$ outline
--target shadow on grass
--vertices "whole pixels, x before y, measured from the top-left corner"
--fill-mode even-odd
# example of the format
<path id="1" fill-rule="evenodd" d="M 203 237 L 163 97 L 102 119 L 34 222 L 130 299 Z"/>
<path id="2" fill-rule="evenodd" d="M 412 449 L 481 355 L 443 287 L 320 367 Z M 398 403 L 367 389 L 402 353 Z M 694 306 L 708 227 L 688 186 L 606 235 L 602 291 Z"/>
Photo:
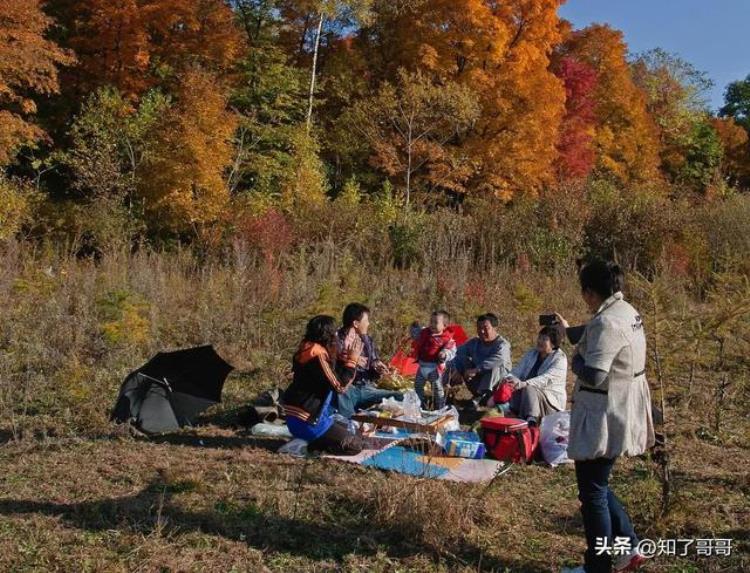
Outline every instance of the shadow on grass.
<path id="1" fill-rule="evenodd" d="M 189 433 L 167 434 L 136 438 L 136 440 L 150 443 L 175 445 L 199 448 L 228 449 L 257 448 L 266 450 L 274 453 L 288 440 L 253 436 L 245 431 L 233 436 L 207 436 Z"/>
<path id="2" fill-rule="evenodd" d="M 522 563 L 517 560 L 503 560 L 486 555 L 482 549 L 465 541 L 460 543 L 452 553 L 444 552 L 413 539 L 406 539 L 401 528 L 376 526 L 364 519 L 342 525 L 285 517 L 260 509 L 252 502 L 216 501 L 213 510 L 187 511 L 171 501 L 172 495 L 196 489 L 196 485 L 189 482 L 165 483 L 158 478 L 135 495 L 73 503 L 57 503 L 33 500 L 0 499 L 0 516 L 34 514 L 58 517 L 72 527 L 91 532 L 118 530 L 149 535 L 177 536 L 192 532 L 200 532 L 244 543 L 266 553 L 288 553 L 313 560 L 330 560 L 343 561 L 348 555 L 373 556 L 383 550 L 392 558 L 402 558 L 420 554 L 432 555 L 452 567 L 470 565 L 480 571 L 509 571 L 531 573 L 541 573 L 548 570 L 540 565 Z"/>

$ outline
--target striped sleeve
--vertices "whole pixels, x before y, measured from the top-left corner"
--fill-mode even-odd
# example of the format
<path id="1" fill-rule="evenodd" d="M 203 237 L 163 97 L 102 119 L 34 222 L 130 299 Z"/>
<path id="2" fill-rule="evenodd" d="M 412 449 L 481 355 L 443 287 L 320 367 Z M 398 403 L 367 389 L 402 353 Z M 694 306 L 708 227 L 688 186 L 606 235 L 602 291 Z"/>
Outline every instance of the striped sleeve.
<path id="1" fill-rule="evenodd" d="M 327 380 L 335 392 L 340 393 L 344 392 L 347 384 L 343 384 L 341 383 L 325 357 L 321 354 L 318 358 L 321 368 Z M 353 378 L 353 371 L 352 373 L 352 380 Z"/>

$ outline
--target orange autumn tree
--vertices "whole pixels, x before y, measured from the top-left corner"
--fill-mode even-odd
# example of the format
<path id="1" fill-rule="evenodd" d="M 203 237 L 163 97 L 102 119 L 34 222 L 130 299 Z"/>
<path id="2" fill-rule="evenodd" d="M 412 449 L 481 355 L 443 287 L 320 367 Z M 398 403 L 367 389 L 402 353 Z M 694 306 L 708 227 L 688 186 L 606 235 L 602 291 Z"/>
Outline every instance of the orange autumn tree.
<path id="1" fill-rule="evenodd" d="M 127 97 L 136 97 L 159 82 L 159 78 L 170 77 L 187 64 L 198 64 L 218 72 L 228 69 L 241 49 L 241 36 L 235 25 L 234 14 L 224 0 L 50 0 L 49 11 L 59 17 L 67 29 L 66 43 L 77 53 L 80 64 L 71 74 L 70 82 L 76 85 L 78 93 L 85 93 L 103 85 L 112 85 Z"/>
<path id="2" fill-rule="evenodd" d="M 724 153 L 721 168 L 722 175 L 728 184 L 750 190 L 750 142 L 747 131 L 732 118 L 714 118 L 711 122 L 720 140 Z"/>
<path id="3" fill-rule="evenodd" d="M 474 160 L 474 171 L 470 186 L 507 199 L 520 190 L 536 190 L 552 179 L 559 125 L 564 112 L 565 91 L 562 83 L 549 69 L 551 51 L 560 40 L 558 10 L 561 0 L 512 0 L 500 3 L 481 0 L 435 0 L 428 2 L 411 2 L 397 8 L 394 3 L 383 2 L 377 7 L 379 21 L 376 32 L 377 44 L 372 50 L 374 61 L 379 61 L 392 75 L 400 67 L 426 70 L 433 76 L 468 86 L 478 97 L 481 111 L 474 130 L 465 137 L 462 146 L 464 152 Z"/>
<path id="4" fill-rule="evenodd" d="M 596 123 L 594 143 L 597 154 L 597 170 L 600 174 L 613 176 L 622 183 L 652 181 L 659 178 L 660 150 L 658 136 L 652 120 L 647 113 L 645 95 L 634 83 L 627 57 L 627 49 L 622 33 L 606 25 L 596 25 L 570 32 L 559 50 L 562 57 L 568 56 L 585 63 L 597 72 L 597 86 L 595 92 L 595 104 Z"/>
<path id="5" fill-rule="evenodd" d="M 225 172 L 233 160 L 232 136 L 237 126 L 236 116 L 226 109 L 227 97 L 213 75 L 197 68 L 191 68 L 181 78 L 177 93 L 177 102 L 165 115 L 153 149 L 142 168 L 138 191 L 144 201 L 147 220 L 153 227 L 177 233 L 195 232 L 220 218 L 229 200 L 229 193 L 225 178 Z"/>
<path id="6" fill-rule="evenodd" d="M 34 143 L 44 136 L 43 130 L 29 120 L 38 107 L 32 98 L 34 94 L 45 95 L 57 93 L 59 87 L 57 67 L 73 63 L 73 56 L 44 37 L 53 21 L 41 11 L 39 0 L 3 0 L 0 4 L 0 166 L 10 163 L 19 147 Z"/>

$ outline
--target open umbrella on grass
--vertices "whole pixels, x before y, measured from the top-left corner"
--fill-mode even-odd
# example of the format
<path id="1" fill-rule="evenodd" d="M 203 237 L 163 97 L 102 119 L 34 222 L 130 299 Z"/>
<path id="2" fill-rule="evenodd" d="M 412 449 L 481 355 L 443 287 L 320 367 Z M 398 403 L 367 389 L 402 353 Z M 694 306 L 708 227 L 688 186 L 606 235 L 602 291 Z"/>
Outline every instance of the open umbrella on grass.
<path id="1" fill-rule="evenodd" d="M 212 405 L 221 401 L 221 392 L 227 376 L 233 368 L 218 355 L 212 346 L 208 345 L 171 352 L 160 352 L 145 364 L 130 374 L 124 381 L 111 416 L 112 420 L 121 423 L 131 420 L 137 428 L 147 433 L 158 433 L 176 430 L 190 424 L 195 417 Z"/>

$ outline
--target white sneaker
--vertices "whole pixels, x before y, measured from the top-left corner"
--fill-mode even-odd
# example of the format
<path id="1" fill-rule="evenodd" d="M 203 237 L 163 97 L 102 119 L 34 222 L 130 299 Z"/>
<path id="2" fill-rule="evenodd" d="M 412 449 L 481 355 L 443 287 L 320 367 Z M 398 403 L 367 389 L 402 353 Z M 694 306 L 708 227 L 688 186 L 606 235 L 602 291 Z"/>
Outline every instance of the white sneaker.
<path id="1" fill-rule="evenodd" d="M 585 573 L 585 570 L 583 565 L 579 565 L 581 566 L 571 567 L 564 567 L 562 568 L 560 573 Z"/>
<path id="2" fill-rule="evenodd" d="M 632 551 L 618 557 L 613 563 L 613 572 L 618 573 L 622 573 L 636 571 L 649 557 L 643 554 L 637 548 Z"/>

